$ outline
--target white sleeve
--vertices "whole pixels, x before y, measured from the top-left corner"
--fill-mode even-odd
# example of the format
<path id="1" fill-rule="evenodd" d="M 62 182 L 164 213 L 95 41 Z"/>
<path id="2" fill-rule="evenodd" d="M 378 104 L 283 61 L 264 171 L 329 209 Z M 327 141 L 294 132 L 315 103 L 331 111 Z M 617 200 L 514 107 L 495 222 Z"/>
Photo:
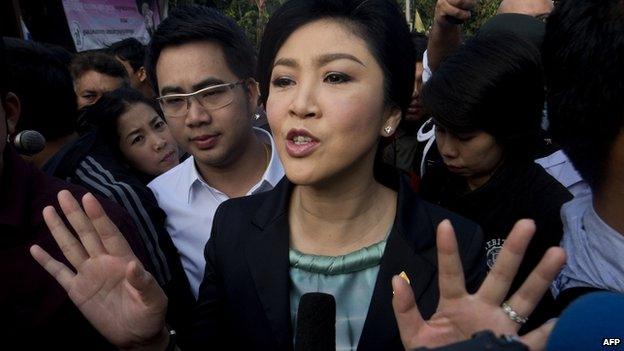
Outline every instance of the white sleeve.
<path id="1" fill-rule="evenodd" d="M 422 78 L 423 84 L 427 82 L 431 77 L 432 76 L 432 72 L 429 66 L 428 61 L 428 50 L 425 50 L 422 61 L 423 67 L 423 71 Z"/>

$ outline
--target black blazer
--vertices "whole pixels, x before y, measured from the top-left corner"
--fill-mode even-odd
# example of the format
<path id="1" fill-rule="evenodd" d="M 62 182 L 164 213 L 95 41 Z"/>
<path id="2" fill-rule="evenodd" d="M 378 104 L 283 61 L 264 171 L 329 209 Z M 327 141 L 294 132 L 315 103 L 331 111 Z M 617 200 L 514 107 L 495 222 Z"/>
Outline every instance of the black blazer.
<path id="1" fill-rule="evenodd" d="M 289 295 L 289 228 L 287 212 L 293 185 L 285 178 L 271 191 L 247 197 L 228 200 L 217 209 L 214 219 L 211 237 L 205 249 L 206 268 L 191 329 L 179 333 L 179 343 L 182 349 L 207 349 L 213 347 L 217 349 L 292 350 L 294 340 L 291 322 Z M 393 311 L 391 277 L 404 270 L 408 275 L 421 312 L 426 319 L 435 312 L 439 295 L 436 265 L 435 229 L 438 223 L 447 218 L 451 219 L 457 235 L 459 248 L 469 290 L 477 290 L 485 274 L 482 231 L 476 224 L 434 205 L 425 202 L 412 192 L 405 178 L 393 185 L 398 192 L 397 214 L 384 252 L 370 305 L 357 350 L 403 350 Z"/>

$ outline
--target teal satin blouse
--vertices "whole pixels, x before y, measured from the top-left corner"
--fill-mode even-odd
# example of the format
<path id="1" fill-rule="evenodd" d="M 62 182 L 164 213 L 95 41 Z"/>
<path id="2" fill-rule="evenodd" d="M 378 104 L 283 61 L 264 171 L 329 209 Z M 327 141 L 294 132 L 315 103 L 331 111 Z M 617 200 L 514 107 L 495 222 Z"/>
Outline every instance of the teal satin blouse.
<path id="1" fill-rule="evenodd" d="M 291 315 L 293 330 L 296 330 L 296 323 L 299 300 L 303 294 L 311 292 L 321 292 L 333 295 L 336 301 L 336 350 L 356 350 L 363 329 L 378 273 L 380 261 L 386 245 L 386 240 L 343 256 L 321 256 L 304 254 L 291 248 L 289 252 L 291 285 L 290 296 Z"/>

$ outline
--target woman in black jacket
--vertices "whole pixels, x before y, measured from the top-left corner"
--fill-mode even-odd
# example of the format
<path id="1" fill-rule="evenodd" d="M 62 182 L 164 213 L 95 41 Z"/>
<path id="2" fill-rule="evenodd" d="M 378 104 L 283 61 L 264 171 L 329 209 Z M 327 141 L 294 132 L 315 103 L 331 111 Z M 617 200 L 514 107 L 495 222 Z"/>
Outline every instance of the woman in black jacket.
<path id="1" fill-rule="evenodd" d="M 407 280 L 423 317 L 428 319 L 436 310 L 439 297 L 435 228 L 447 217 L 456 228 L 457 246 L 447 246 L 455 263 L 465 267 L 454 272 L 469 291 L 474 291 L 482 280 L 485 267 L 481 231 L 475 224 L 415 197 L 405 180 L 393 172 L 380 169 L 379 139 L 393 134 L 410 101 L 414 76 L 414 61 L 408 29 L 396 4 L 389 0 L 291 0 L 276 11 L 267 26 L 260 51 L 259 80 L 271 127 L 287 176 L 273 191 L 224 202 L 216 212 L 211 237 L 205 249 L 206 268 L 190 338 L 180 339 L 182 347 L 230 349 L 287 350 L 293 349 L 299 299 L 306 292 L 324 292 L 332 294 L 336 301 L 336 347 L 349 350 L 403 350 L 392 306 L 392 277 L 401 273 Z M 162 314 L 166 304 L 148 275 L 129 259 L 127 249 L 121 249 L 117 258 L 125 263 L 125 276 L 116 274 L 121 282 L 115 292 L 135 302 L 107 318 L 97 316 L 99 296 L 83 301 L 83 312 L 119 346 L 163 346 L 169 338 L 163 330 Z M 99 226 L 102 215 L 91 199 L 84 199 L 86 211 L 100 231 L 107 232 L 107 225 Z M 494 310 L 510 325 L 515 325 L 494 302 Z M 45 265 L 43 254 L 36 247 L 33 254 Z M 59 218 L 48 212 L 47 217 L 53 226 Z M 112 256 L 94 252 L 94 261 Z"/>

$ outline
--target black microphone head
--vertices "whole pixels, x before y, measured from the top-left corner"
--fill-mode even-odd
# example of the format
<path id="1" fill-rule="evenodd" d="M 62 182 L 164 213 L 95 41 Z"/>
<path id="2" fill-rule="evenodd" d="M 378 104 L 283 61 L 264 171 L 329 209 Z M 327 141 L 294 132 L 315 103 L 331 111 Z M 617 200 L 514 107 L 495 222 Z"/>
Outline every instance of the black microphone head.
<path id="1" fill-rule="evenodd" d="M 336 312 L 336 304 L 333 295 L 322 293 L 305 293 L 300 300 L 297 315 L 296 326 L 295 351 L 322 351 L 335 350 L 335 344 L 336 338 L 335 334 Z"/>
<path id="2" fill-rule="evenodd" d="M 30 156 L 34 155 L 42 151 L 45 147 L 46 143 L 45 139 L 42 134 L 36 131 L 32 130 L 25 130 L 18 133 L 15 137 L 13 143 L 18 152 L 23 155 Z"/>

